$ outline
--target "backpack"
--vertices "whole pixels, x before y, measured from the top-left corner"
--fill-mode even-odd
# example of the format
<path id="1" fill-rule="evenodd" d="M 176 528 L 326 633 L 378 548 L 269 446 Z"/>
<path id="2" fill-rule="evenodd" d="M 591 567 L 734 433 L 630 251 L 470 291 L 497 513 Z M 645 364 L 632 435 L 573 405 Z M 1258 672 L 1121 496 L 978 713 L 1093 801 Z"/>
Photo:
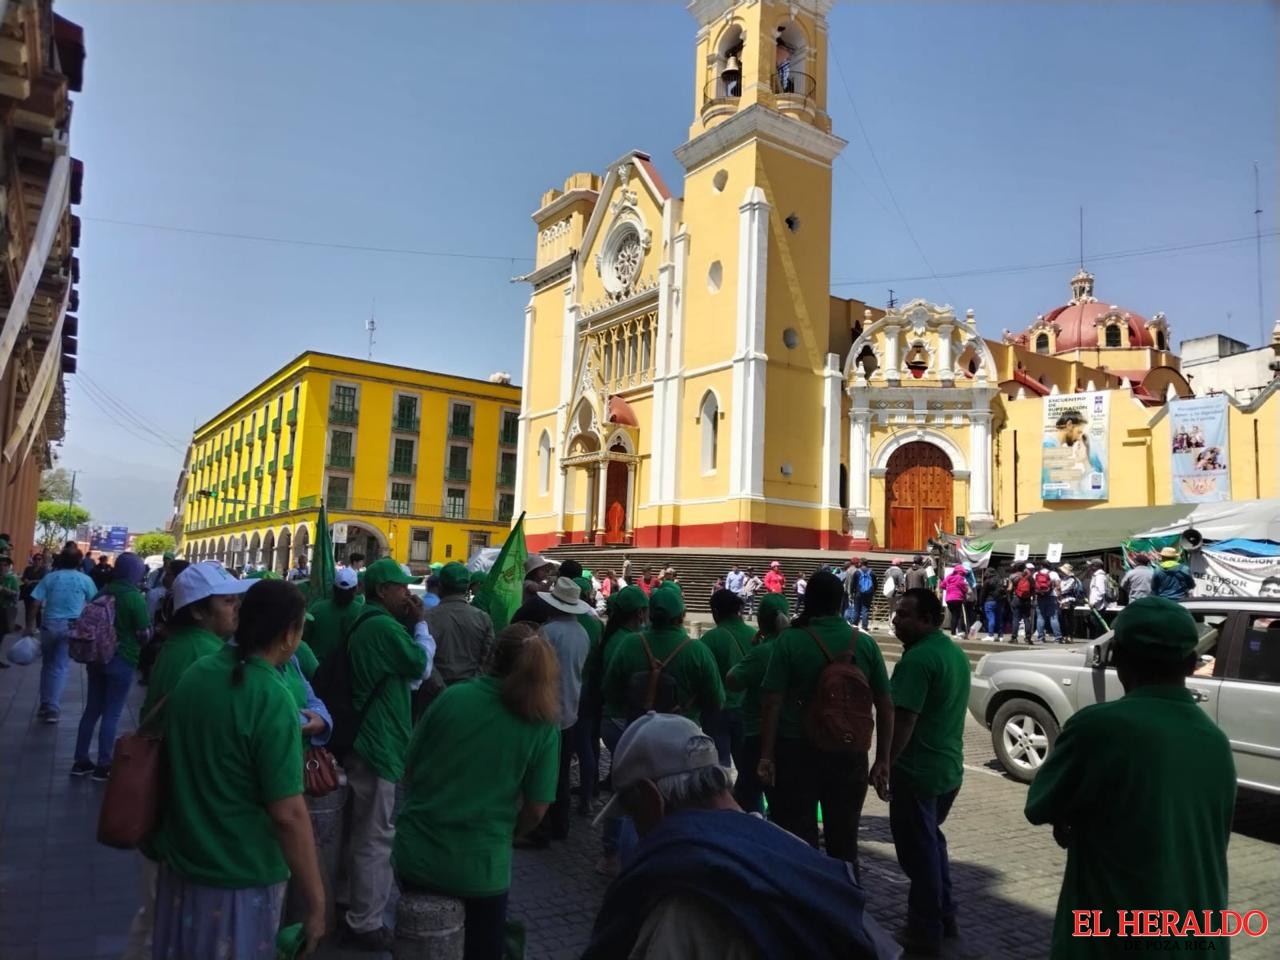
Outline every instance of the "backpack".
<path id="1" fill-rule="evenodd" d="M 681 643 L 664 659 L 660 661 L 654 656 L 647 637 L 642 635 L 641 639 L 649 664 L 647 669 L 633 673 L 628 680 L 626 691 L 626 700 L 629 722 L 650 711 L 661 713 L 680 714 L 687 705 L 679 702 L 676 679 L 665 670 L 684 648 L 693 642 L 691 638 L 687 638 Z"/>
<path id="2" fill-rule="evenodd" d="M 821 671 L 811 700 L 804 706 L 803 723 L 808 740 L 818 749 L 826 752 L 847 754 L 867 752 L 871 746 L 874 721 L 872 712 L 873 696 L 867 677 L 853 662 L 855 638 L 839 659 L 834 658 L 819 636 L 812 630 L 805 628 L 822 652 L 827 661 Z"/>
<path id="3" fill-rule="evenodd" d="M 857 580 L 858 593 L 863 595 L 871 593 L 874 588 L 874 576 L 870 569 L 864 566 L 859 570 L 858 581 Z"/>
<path id="4" fill-rule="evenodd" d="M 390 615 L 380 610 L 368 610 L 359 616 L 333 652 L 320 663 L 312 680 L 313 689 L 328 709 L 332 719 L 331 736 L 325 747 L 341 762 L 352 750 L 365 716 L 392 675 L 387 674 L 382 677 L 367 698 L 363 707 L 357 710 L 354 705 L 354 683 L 349 650 L 350 639 L 361 625 L 373 617 Z"/>
<path id="5" fill-rule="evenodd" d="M 109 594 L 101 594 L 93 599 L 84 609 L 73 625 L 69 634 L 68 651 L 71 658 L 77 662 L 85 664 L 104 664 L 110 662 L 116 654 L 118 642 L 115 626 L 115 598 Z"/>
<path id="6" fill-rule="evenodd" d="M 1044 571 L 1037 571 L 1034 576 L 1034 586 L 1036 594 L 1047 594 L 1051 591 L 1052 585 L 1052 580 L 1048 572 Z"/>
<path id="7" fill-rule="evenodd" d="M 1031 593 L 1031 578 L 1025 574 L 1015 579 L 1014 584 L 1014 593 L 1017 598 L 1024 599 L 1028 598 Z"/>

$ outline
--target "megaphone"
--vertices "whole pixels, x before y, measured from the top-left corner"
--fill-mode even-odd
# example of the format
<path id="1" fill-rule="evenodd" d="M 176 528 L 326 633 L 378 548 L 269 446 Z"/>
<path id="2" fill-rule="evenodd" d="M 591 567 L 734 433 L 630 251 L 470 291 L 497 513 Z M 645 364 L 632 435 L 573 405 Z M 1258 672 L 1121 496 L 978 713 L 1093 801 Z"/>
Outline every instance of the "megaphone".
<path id="1" fill-rule="evenodd" d="M 1181 535 L 1179 542 L 1180 549 L 1186 552 L 1193 552 L 1199 550 L 1203 544 L 1203 536 L 1197 529 L 1192 527 L 1185 530 Z"/>

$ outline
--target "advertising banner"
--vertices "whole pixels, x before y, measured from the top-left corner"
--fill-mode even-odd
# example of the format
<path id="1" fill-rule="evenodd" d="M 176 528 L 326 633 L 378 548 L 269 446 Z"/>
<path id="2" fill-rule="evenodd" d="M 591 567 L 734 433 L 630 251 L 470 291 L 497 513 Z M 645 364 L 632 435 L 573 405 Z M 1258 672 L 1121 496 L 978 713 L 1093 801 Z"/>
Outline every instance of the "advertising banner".
<path id="1" fill-rule="evenodd" d="M 114 554 L 124 552 L 127 546 L 129 532 L 127 526 L 112 526 L 92 525 L 90 529 L 89 544 L 92 551 L 101 551 Z"/>
<path id="2" fill-rule="evenodd" d="M 1089 500 L 1104 501 L 1109 499 L 1108 478 L 1109 392 L 1099 391 L 1066 395 L 1052 395 L 1044 397 L 1041 492 L 1042 500 Z"/>
<path id="3" fill-rule="evenodd" d="M 1230 499 L 1230 479 L 1228 469 L 1228 399 L 1224 396 L 1170 401 L 1169 405 L 1172 469 L 1172 498 L 1175 503 L 1195 503 L 1225 501 Z"/>
<path id="4" fill-rule="evenodd" d="M 1196 581 L 1195 597 L 1233 596 L 1238 597 L 1258 597 L 1266 599 L 1280 599 L 1280 557 L 1256 557 L 1209 550 L 1203 550 L 1190 555 L 1189 564 Z"/>

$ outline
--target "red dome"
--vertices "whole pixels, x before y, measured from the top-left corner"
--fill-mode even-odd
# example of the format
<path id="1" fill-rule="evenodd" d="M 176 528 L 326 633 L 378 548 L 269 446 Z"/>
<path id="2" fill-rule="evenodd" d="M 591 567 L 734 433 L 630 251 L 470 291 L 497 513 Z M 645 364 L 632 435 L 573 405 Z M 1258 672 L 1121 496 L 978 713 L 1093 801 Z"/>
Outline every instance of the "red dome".
<path id="1" fill-rule="evenodd" d="M 1093 349 L 1099 345 L 1098 320 L 1108 314 L 1119 313 L 1128 327 L 1128 346 L 1134 348 L 1153 348 L 1157 345 L 1147 325 L 1147 319 L 1135 313 L 1095 301 L 1086 301 L 1066 305 L 1056 308 L 1045 315 L 1045 322 L 1055 325 L 1058 329 L 1056 337 L 1056 352 L 1064 352 L 1077 349 Z"/>

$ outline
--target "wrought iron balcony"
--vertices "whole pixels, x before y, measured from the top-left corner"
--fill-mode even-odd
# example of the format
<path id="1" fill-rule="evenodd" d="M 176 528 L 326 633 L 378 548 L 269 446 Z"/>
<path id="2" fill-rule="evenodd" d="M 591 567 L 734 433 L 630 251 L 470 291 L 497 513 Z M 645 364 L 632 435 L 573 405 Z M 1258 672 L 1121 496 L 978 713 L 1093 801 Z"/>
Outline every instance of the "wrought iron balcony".
<path id="1" fill-rule="evenodd" d="M 353 454 L 333 454 L 331 453 L 328 458 L 328 465 L 331 469 L 354 470 L 354 461 L 355 459 Z"/>
<path id="2" fill-rule="evenodd" d="M 353 407 L 349 407 L 331 406 L 330 411 L 329 419 L 331 423 L 354 425 L 358 422 L 358 410 Z"/>
<path id="3" fill-rule="evenodd" d="M 451 467 L 447 467 L 445 472 L 447 481 L 454 482 L 469 482 L 471 478 L 471 471 L 465 468 Z"/>

